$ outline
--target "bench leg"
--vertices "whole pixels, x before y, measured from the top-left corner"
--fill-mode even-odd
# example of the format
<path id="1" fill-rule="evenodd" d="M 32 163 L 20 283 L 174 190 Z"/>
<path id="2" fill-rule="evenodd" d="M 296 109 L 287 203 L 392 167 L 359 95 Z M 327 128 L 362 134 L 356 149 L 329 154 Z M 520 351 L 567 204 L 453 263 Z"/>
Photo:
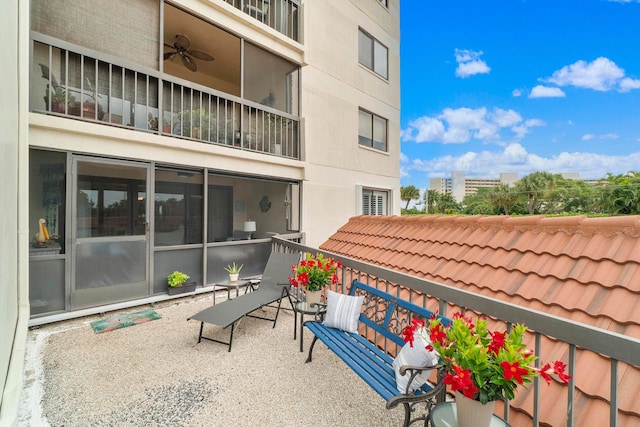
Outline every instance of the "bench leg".
<path id="1" fill-rule="evenodd" d="M 407 427 L 410 425 L 411 421 L 411 408 L 408 402 L 403 404 L 404 410 L 404 418 L 403 427 Z M 426 421 L 425 424 L 426 426 Z"/>
<path id="2" fill-rule="evenodd" d="M 317 336 L 314 336 L 314 337 L 310 346 L 307 361 L 306 359 L 305 363 L 310 363 L 312 360 L 312 354 L 315 344 L 317 341 Z"/>
<path id="3" fill-rule="evenodd" d="M 198 343 L 200 343 L 202 338 L 203 328 L 204 322 L 201 322 L 199 334 Z"/>

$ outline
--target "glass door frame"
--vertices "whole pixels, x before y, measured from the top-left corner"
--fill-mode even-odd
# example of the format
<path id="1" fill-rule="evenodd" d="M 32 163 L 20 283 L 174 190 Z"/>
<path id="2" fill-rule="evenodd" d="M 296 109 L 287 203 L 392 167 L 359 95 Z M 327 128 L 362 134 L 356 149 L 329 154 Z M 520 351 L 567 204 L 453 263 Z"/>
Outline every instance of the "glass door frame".
<path id="1" fill-rule="evenodd" d="M 69 309 L 74 310 L 122 302 L 127 300 L 147 297 L 152 294 L 151 283 L 151 265 L 152 253 L 150 226 L 152 207 L 152 199 L 150 195 L 153 190 L 153 165 L 148 162 L 141 162 L 93 157 L 92 156 L 71 154 L 71 163 L 70 196 L 72 208 L 69 217 L 70 224 L 69 231 L 70 241 L 69 250 L 70 270 Z M 145 176 L 145 201 L 144 206 L 145 210 L 144 233 L 141 239 L 139 234 L 120 236 L 96 237 L 78 237 L 78 198 L 79 184 L 78 167 L 80 163 L 104 166 L 112 166 L 139 169 Z M 144 254 L 137 253 L 140 257 L 144 256 L 144 294 L 138 294 L 111 300 L 101 300 L 87 303 L 78 301 L 78 270 L 79 244 L 89 242 L 89 241 L 107 244 L 111 243 L 144 241 Z M 113 285 L 104 285 L 104 289 Z M 139 280 L 130 283 L 139 283 Z M 120 284 L 126 286 L 127 283 Z"/>

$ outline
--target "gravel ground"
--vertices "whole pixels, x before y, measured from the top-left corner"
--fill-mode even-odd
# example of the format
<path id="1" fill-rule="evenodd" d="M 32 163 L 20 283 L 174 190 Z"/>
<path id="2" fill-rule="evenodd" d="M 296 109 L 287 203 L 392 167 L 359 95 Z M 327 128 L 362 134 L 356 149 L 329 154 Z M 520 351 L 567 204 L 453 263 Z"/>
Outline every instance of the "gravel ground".
<path id="1" fill-rule="evenodd" d="M 321 343 L 315 346 L 313 363 L 305 364 L 306 353 L 299 353 L 299 341 L 293 341 L 293 314 L 289 311 L 281 311 L 275 330 L 271 323 L 251 318 L 243 319 L 235 334 L 232 353 L 223 345 L 207 341 L 196 344 L 200 322 L 185 319 L 212 304 L 210 295 L 189 297 L 153 306 L 144 306 L 122 311 L 131 312 L 153 307 L 163 319 L 100 334 L 94 333 L 89 323 L 101 317 L 94 316 L 43 326 L 29 332 L 20 420 L 20 426 L 361 426 L 402 426 L 403 412 L 401 407 L 388 411 L 383 400 Z M 227 339 L 228 331 L 212 325 L 205 325 L 205 335 Z M 311 343 L 311 334 L 306 332 L 305 351 Z"/>

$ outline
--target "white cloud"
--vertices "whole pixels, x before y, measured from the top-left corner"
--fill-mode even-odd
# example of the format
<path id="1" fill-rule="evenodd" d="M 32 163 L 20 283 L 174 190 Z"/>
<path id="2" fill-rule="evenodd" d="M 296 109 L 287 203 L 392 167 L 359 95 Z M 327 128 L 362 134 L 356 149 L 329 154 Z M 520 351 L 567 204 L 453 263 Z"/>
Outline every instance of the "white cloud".
<path id="1" fill-rule="evenodd" d="M 559 88 L 540 85 L 536 85 L 531 91 L 528 98 L 541 98 L 562 97 L 566 97 L 565 93 Z"/>
<path id="2" fill-rule="evenodd" d="M 542 120 L 538 119 L 530 119 L 521 124 L 516 125 L 511 128 L 515 135 L 518 140 L 519 140 L 525 137 L 529 132 L 529 128 L 534 127 L 545 126 L 545 124 Z"/>
<path id="3" fill-rule="evenodd" d="M 609 133 L 607 134 L 597 135 L 591 134 L 587 134 L 583 135 L 581 139 L 585 141 L 596 139 L 601 140 L 614 140 L 619 138 L 619 135 L 615 133 Z"/>
<path id="4" fill-rule="evenodd" d="M 606 139 L 611 140 L 618 139 L 619 137 L 619 135 L 615 133 L 608 133 L 610 134 L 605 134 L 600 136 L 600 139 Z"/>
<path id="5" fill-rule="evenodd" d="M 482 51 L 476 52 L 477 51 L 467 50 L 455 49 L 455 58 L 458 66 L 455 73 L 457 77 L 465 78 L 477 74 L 488 74 L 491 70 L 485 61 L 481 60 L 480 57 L 483 53 Z"/>
<path id="6" fill-rule="evenodd" d="M 425 142 L 435 142 L 447 144 L 464 143 L 468 142 L 472 139 L 483 141 L 496 141 L 502 139 L 520 139 L 529 132 L 529 128 L 536 126 L 543 126 L 544 122 L 538 119 L 529 119 L 525 121 L 519 113 L 511 109 L 507 110 L 495 108 L 491 111 L 484 107 L 475 109 L 463 107 L 458 109 L 446 108 L 438 115 L 434 117 L 425 116 L 410 122 L 407 129 L 402 130 L 402 141 Z M 511 129 L 512 135 L 505 131 Z"/>
<path id="7" fill-rule="evenodd" d="M 512 92 L 512 96 L 515 97 L 520 97 L 522 94 L 521 90 L 517 89 L 514 89 Z"/>
<path id="8" fill-rule="evenodd" d="M 521 176 L 537 171 L 545 171 L 553 173 L 576 172 L 580 173 L 581 178 L 598 178 L 603 177 L 609 172 L 616 174 L 636 169 L 640 161 L 640 152 L 616 156 L 582 152 L 564 152 L 547 157 L 531 153 L 518 143 L 513 143 L 506 146 L 500 151 L 483 151 L 479 152 L 469 151 L 459 156 L 448 155 L 426 160 L 414 159 L 406 166 L 408 171 L 416 171 L 426 174 L 428 178 L 448 176 L 455 170 L 464 171 L 468 176 L 483 177 L 496 177 L 501 172 L 517 172 Z"/>
<path id="9" fill-rule="evenodd" d="M 634 89 L 640 89 L 640 79 L 634 79 L 627 77 L 624 78 L 619 81 L 619 91 L 622 92 L 627 92 Z"/>
<path id="10" fill-rule="evenodd" d="M 495 108 L 493 113 L 490 114 L 490 118 L 500 127 L 509 127 L 514 125 L 522 121 L 521 115 L 513 110 L 504 110 L 499 108 Z"/>
<path id="11" fill-rule="evenodd" d="M 607 91 L 613 89 L 617 86 L 619 90 L 626 91 L 640 87 L 637 80 L 625 78 L 625 71 L 619 67 L 609 59 L 604 57 L 600 57 L 591 62 L 580 60 L 570 65 L 564 67 L 554 72 L 551 77 L 545 80 L 546 81 L 561 86 L 571 86 L 596 90 L 599 91 Z"/>
<path id="12" fill-rule="evenodd" d="M 428 117 L 422 117 L 409 123 L 409 127 L 402 131 L 402 139 L 406 141 L 412 141 L 420 143 L 425 142 L 442 141 L 444 136 L 445 130 L 444 124 L 439 119 Z"/>

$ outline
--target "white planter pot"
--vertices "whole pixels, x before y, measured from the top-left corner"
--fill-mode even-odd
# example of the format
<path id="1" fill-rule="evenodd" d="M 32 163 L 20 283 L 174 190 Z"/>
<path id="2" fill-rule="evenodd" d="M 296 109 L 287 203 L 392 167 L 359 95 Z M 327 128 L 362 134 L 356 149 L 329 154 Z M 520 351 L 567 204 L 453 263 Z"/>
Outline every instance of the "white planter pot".
<path id="1" fill-rule="evenodd" d="M 317 304 L 321 302 L 321 299 L 322 291 L 306 291 L 305 289 L 305 295 L 306 295 L 305 299 L 308 305 L 309 304 Z"/>
<path id="2" fill-rule="evenodd" d="M 461 393 L 457 392 L 455 398 L 458 426 L 461 427 L 488 427 L 490 426 L 495 404 L 495 401 L 491 401 L 484 405 L 480 402 L 466 397 Z"/>
<path id="3" fill-rule="evenodd" d="M 238 281 L 239 274 L 229 274 L 229 279 L 231 283 L 234 283 Z"/>

